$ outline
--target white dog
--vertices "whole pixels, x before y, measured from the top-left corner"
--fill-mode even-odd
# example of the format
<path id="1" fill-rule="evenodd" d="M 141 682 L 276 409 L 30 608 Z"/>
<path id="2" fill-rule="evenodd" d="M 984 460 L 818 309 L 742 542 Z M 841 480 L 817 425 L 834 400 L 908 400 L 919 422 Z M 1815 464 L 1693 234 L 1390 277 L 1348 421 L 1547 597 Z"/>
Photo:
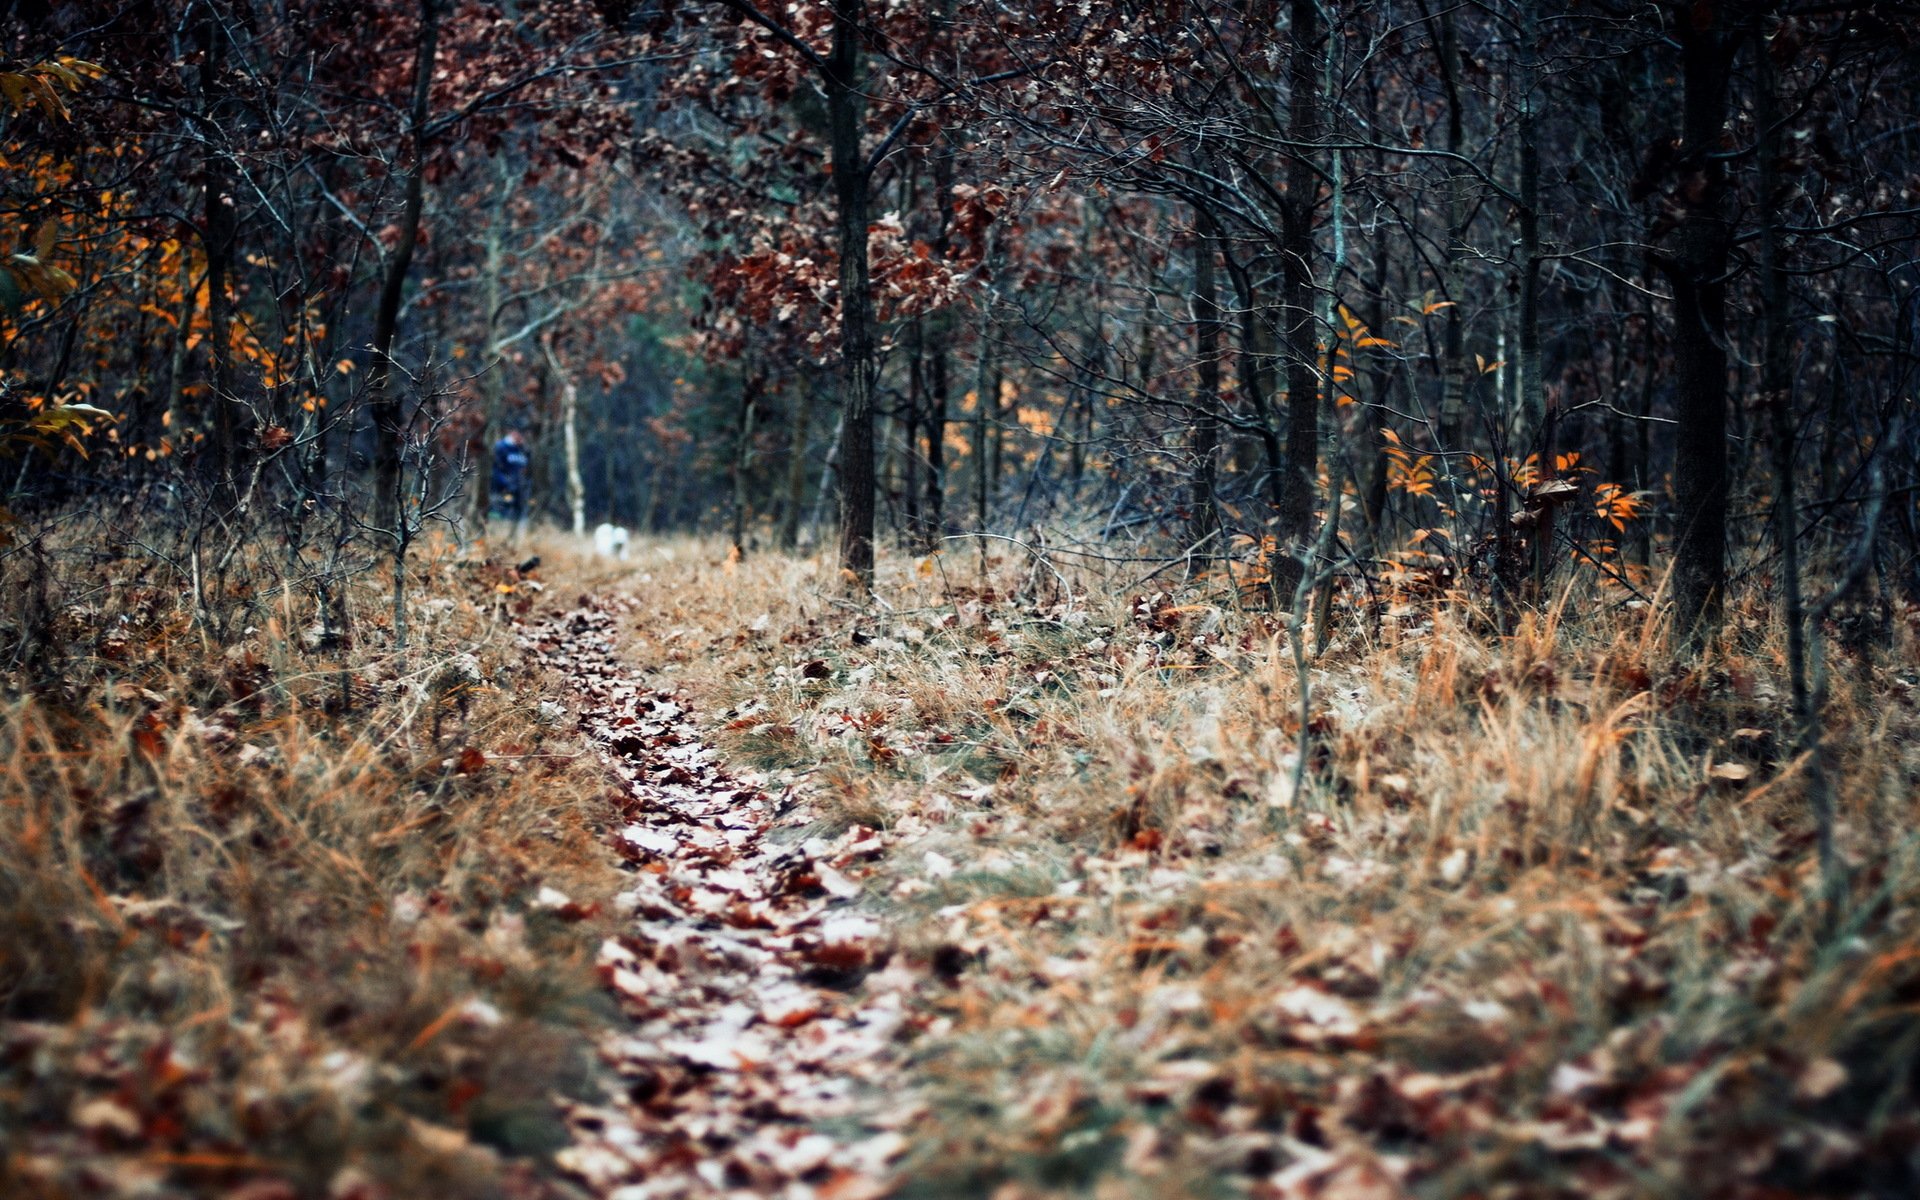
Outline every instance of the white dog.
<path id="1" fill-rule="evenodd" d="M 626 527 L 606 523 L 602 523 L 595 528 L 593 536 L 596 557 L 626 561 L 628 558 L 629 542 L 629 532 Z"/>

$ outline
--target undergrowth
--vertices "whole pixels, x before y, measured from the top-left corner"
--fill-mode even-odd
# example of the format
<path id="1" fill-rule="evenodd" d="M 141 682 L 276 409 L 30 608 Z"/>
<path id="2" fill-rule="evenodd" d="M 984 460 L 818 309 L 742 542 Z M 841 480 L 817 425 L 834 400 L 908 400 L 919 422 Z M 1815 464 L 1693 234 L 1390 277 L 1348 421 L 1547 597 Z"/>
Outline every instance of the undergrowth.
<path id="1" fill-rule="evenodd" d="M 523 664 L 508 620 L 541 586 L 503 561 L 441 543 L 416 558 L 411 647 L 391 646 L 389 577 L 371 565 L 345 581 L 329 626 L 305 586 L 268 586 L 278 576 L 249 549 L 196 607 L 191 581 L 158 567 L 143 545 L 45 533 L 0 557 L 0 656 L 14 665 L 0 684 L 0 1158 L 0 1194 L 13 1197 L 240 1195 L 337 1199 L 562 1195 L 547 1158 L 565 1139 L 553 1098 L 592 1093 L 593 1035 L 612 1019 L 592 969 L 592 951 L 613 921 L 602 909 L 623 878 L 599 833 L 609 817 L 601 768 L 574 733 L 563 684 Z"/>
<path id="2" fill-rule="evenodd" d="M 909 1137 L 899 1196 L 1615 1197 L 1912 1194 L 1919 1174 L 1920 852 L 1914 613 L 1897 611 L 1886 642 L 1832 637 L 1823 760 L 1837 803 L 1837 880 L 1821 879 L 1805 754 L 1794 752 L 1780 642 L 1765 596 L 1734 597 L 1724 638 L 1701 657 L 1672 653 L 1659 611 L 1577 581 L 1506 629 L 1459 596 L 1339 605 L 1325 651 L 1308 656 L 1306 717 L 1286 624 L 1208 579 L 1140 584 L 1015 555 L 891 563 L 873 597 L 853 603 L 824 561 L 729 554 L 710 541 L 641 541 L 631 563 L 594 567 L 556 541 L 537 547 L 566 586 L 623 590 L 628 654 L 647 686 L 689 697 L 725 754 L 807 794 L 826 834 L 865 824 L 890 835 L 857 903 L 886 917 L 916 984 L 900 1034 L 910 1088 L 889 1119 Z M 585 1093 L 603 1011 L 590 962 L 624 878 L 603 843 L 605 779 L 572 731 L 563 681 L 533 676 L 513 645 L 509 614 L 546 598 L 506 560 L 432 547 L 416 578 L 415 648 L 386 645 L 379 571 L 355 577 L 351 641 L 320 638 L 298 588 L 238 590 L 204 613 L 133 558 L 51 538 L 6 559 L 10 674 L 0 725 L 0 1091 L 7 1195 L 481 1196 L 553 1194 L 554 1095 Z M 13 653 L 57 628 L 61 645 Z"/>
<path id="3" fill-rule="evenodd" d="M 1791 753 L 1782 644 L 1765 596 L 1735 597 L 1725 638 L 1703 657 L 1672 654 L 1658 611 L 1579 582 L 1505 632 L 1458 597 L 1341 607 L 1326 652 L 1310 657 L 1307 730 L 1284 624 L 1207 582 L 1139 586 L 1061 566 L 1059 580 L 1021 557 L 897 564 L 868 604 L 847 604 L 827 566 L 770 555 L 735 563 L 713 545 L 642 546 L 640 655 L 722 722 L 720 745 L 809 791 L 829 823 L 883 825 L 898 840 L 868 892 L 892 910 L 905 955 L 938 977 L 912 1022 L 917 1137 L 902 1196 L 1614 1196 L 1909 1195 L 1920 1182 L 1915 1060 L 1920 1051 L 1920 853 L 1914 614 L 1903 612 L 1879 653 L 1835 645 L 1832 701 L 1821 722 L 1838 811 L 1839 901 L 1828 905 L 1819 875 L 1804 756 Z"/>

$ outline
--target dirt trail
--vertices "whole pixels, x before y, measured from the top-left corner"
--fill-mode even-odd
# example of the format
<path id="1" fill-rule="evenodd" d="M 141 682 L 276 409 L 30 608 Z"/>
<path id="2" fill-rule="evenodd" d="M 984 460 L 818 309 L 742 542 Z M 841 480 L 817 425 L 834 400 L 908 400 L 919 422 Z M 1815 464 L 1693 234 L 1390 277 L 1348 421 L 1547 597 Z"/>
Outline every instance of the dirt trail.
<path id="1" fill-rule="evenodd" d="M 856 911 L 860 872 L 885 850 L 882 834 L 858 826 L 831 840 L 803 836 L 810 817 L 792 795 L 771 796 L 724 764 L 701 739 L 683 698 L 645 686 L 618 651 L 619 619 L 637 607 L 618 595 L 583 597 L 572 610 L 542 614 L 520 630 L 525 651 L 574 681 L 583 731 L 598 745 L 620 785 L 625 821 L 616 845 L 635 867 L 633 886 L 618 898 L 625 931 L 600 948 L 600 969 L 634 1023 L 602 1048 L 626 1092 L 602 1105 L 570 1108 L 575 1144 L 560 1155 L 561 1164 L 600 1194 L 627 1200 L 746 1193 L 841 1200 L 882 1195 L 888 1165 L 906 1145 L 882 1110 L 900 1120 L 906 1106 L 889 1099 L 914 973 L 894 963 L 885 926 Z"/>

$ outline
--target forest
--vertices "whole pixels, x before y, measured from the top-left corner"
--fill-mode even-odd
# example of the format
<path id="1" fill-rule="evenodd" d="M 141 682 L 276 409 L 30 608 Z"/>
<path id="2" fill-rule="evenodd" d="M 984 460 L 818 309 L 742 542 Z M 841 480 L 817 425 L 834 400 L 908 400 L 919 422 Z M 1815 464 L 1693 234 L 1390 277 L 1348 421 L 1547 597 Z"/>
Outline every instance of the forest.
<path id="1" fill-rule="evenodd" d="M 1225 1197 L 1290 1200 L 1910 1197 L 1920 1185 L 1920 5 L 1780 0 L 4 0 L 0 24 L 0 1195 L 254 1200 Z"/>

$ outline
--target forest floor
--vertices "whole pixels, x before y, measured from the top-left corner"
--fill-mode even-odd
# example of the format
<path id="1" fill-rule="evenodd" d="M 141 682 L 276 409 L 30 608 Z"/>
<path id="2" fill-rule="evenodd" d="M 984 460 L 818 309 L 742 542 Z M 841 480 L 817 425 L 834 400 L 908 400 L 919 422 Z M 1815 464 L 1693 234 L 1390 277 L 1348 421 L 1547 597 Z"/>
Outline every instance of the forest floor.
<path id="1" fill-rule="evenodd" d="M 1340 611 L 1302 689 L 1283 627 L 1219 579 L 1126 581 L 1041 562 L 1011 544 L 886 563 L 870 603 L 854 603 L 824 560 L 730 553 L 713 541 L 640 541 L 629 563 L 596 562 L 555 536 L 530 574 L 450 553 L 421 574 L 419 646 L 381 658 L 372 618 L 337 712 L 323 703 L 338 678 L 269 643 L 193 676 L 186 639 L 142 674 L 106 642 L 67 666 L 59 704 L 40 693 L 8 701 L 6 835 L 34 852 L 0 867 L 6 962 L 29 966 L 0 1023 L 0 1120 L 8 1195 L 459 1196 L 996 1196 L 1514 1197 L 1907 1195 L 1920 1179 L 1920 910 L 1920 748 L 1912 614 L 1899 613 L 1899 653 L 1877 661 L 1836 648 L 1825 769 L 1839 798 L 1837 903 L 1827 902 L 1806 800 L 1810 760 L 1787 749 L 1777 638 L 1753 608 L 1734 605 L 1727 646 L 1699 661 L 1671 657 L 1650 610 L 1584 594 L 1499 635 L 1466 605 L 1402 602 Z"/>

